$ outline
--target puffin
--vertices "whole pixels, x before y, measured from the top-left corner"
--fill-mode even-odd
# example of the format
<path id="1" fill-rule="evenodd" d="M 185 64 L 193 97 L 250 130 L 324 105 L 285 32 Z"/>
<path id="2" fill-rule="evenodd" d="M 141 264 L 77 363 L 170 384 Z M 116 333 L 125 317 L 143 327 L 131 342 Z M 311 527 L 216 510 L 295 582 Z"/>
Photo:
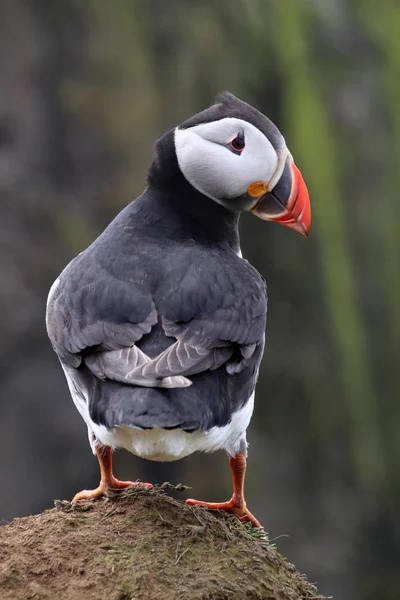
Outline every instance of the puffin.
<path id="1" fill-rule="evenodd" d="M 157 140 L 144 192 L 118 214 L 98 238 L 68 264 L 49 290 L 46 314 L 47 333 L 65 374 L 73 402 L 87 425 L 90 445 L 99 462 L 101 478 L 97 489 L 77 492 L 72 502 L 105 496 L 110 490 L 121 490 L 134 485 L 153 487 L 150 483 L 117 480 L 112 471 L 112 452 L 120 447 L 142 458 L 157 461 L 176 461 L 197 451 L 212 452 L 223 449 L 228 453 L 234 491 L 230 501 L 210 503 L 188 498 L 187 504 L 228 511 L 255 527 L 262 526 L 247 507 L 244 492 L 247 450 L 246 432 L 253 412 L 256 383 L 264 348 L 267 308 L 266 280 L 241 255 L 238 226 L 240 214 L 247 211 L 262 219 L 277 222 L 307 236 L 312 222 L 308 190 L 280 131 L 262 112 L 226 91 L 217 97 L 215 104 L 184 121 Z"/>

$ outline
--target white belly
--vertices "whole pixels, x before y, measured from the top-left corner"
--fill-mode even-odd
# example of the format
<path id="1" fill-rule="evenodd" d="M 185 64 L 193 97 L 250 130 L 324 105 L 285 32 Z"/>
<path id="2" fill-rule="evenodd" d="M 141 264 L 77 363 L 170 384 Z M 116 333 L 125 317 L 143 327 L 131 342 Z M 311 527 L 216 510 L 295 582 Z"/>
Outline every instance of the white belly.
<path id="1" fill-rule="evenodd" d="M 132 427 L 116 427 L 112 430 L 108 430 L 102 425 L 98 425 L 92 421 L 89 414 L 87 402 L 76 392 L 73 381 L 74 369 L 63 366 L 71 394 L 76 406 L 88 426 L 90 442 L 93 450 L 92 433 L 103 444 L 114 448 L 123 448 L 136 455 L 150 460 L 161 461 L 174 461 L 189 455 L 197 451 L 212 452 L 223 448 L 233 455 L 238 452 L 241 444 L 245 439 L 245 433 L 250 421 L 253 412 L 254 402 L 254 392 L 242 408 L 233 414 L 231 422 L 222 427 L 215 427 L 205 432 L 188 433 L 178 429 L 169 430 L 159 429 L 142 430 Z"/>

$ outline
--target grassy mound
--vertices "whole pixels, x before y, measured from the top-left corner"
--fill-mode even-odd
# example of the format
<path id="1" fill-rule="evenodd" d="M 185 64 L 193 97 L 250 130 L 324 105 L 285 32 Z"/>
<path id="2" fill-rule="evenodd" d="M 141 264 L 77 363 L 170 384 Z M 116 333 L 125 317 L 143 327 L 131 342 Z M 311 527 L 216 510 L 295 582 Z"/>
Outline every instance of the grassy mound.
<path id="1" fill-rule="evenodd" d="M 52 600 L 58 598 L 73 600 L 219 600 L 316 600 L 322 598 L 311 584 L 269 544 L 265 532 L 241 524 L 235 517 L 196 507 L 192 508 L 165 495 L 160 488 L 150 490 L 130 488 L 117 496 L 99 501 L 83 501 L 76 505 L 57 500 L 55 508 L 38 515 L 17 519 L 0 528 L 0 596 L 2 600 Z"/>

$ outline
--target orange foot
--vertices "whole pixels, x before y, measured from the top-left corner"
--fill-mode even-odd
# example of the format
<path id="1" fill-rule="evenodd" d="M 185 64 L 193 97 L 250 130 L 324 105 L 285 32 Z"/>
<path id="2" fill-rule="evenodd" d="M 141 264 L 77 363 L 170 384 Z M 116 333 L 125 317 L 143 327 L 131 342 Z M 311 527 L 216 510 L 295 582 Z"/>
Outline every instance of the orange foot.
<path id="1" fill-rule="evenodd" d="M 112 476 L 112 479 L 106 484 L 101 483 L 96 489 L 92 490 L 83 490 L 75 495 L 71 502 L 76 502 L 80 500 L 87 499 L 96 499 L 106 495 L 108 491 L 122 490 L 132 486 L 139 486 L 149 488 L 153 488 L 153 485 L 149 483 L 136 482 L 128 481 L 121 481 Z"/>
<path id="2" fill-rule="evenodd" d="M 230 466 L 232 474 L 233 490 L 233 496 L 228 502 L 218 503 L 211 503 L 190 499 L 186 500 L 186 503 L 191 506 L 198 505 L 214 510 L 224 510 L 232 513 L 239 517 L 240 521 L 249 522 L 255 527 L 261 527 L 261 525 L 258 521 L 247 508 L 244 496 L 244 483 L 246 468 L 246 459 L 245 455 L 240 453 L 230 458 Z"/>
<path id="3" fill-rule="evenodd" d="M 246 505 L 240 502 L 236 502 L 234 498 L 232 498 L 229 501 L 221 503 L 215 503 L 200 501 L 193 499 L 187 499 L 186 503 L 191 506 L 199 505 L 209 509 L 216 510 L 224 510 L 231 513 L 236 515 L 241 521 L 246 522 L 250 522 L 255 527 L 261 527 L 261 525 L 258 521 L 247 508 Z"/>
<path id="4" fill-rule="evenodd" d="M 71 502 L 76 502 L 85 499 L 92 499 L 99 498 L 106 495 L 109 490 L 120 490 L 137 485 L 152 489 L 153 485 L 149 483 L 126 481 L 121 481 L 115 478 L 112 471 L 112 455 L 110 447 L 97 444 L 95 448 L 96 455 L 100 466 L 101 478 L 99 486 L 93 490 L 84 490 L 76 494 Z"/>

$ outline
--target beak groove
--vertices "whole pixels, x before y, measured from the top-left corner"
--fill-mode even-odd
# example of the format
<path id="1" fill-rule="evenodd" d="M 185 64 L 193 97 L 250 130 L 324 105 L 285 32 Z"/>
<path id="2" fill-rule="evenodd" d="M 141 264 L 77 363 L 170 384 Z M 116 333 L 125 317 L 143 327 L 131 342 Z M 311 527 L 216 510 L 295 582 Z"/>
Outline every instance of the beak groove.
<path id="1" fill-rule="evenodd" d="M 302 176 L 299 170 L 294 163 L 290 153 L 285 159 L 285 164 L 280 177 L 277 181 L 275 180 L 272 189 L 261 197 L 251 211 L 261 219 L 275 221 L 291 228 L 306 236 L 308 235 L 311 224 L 311 209 L 308 191 Z"/>

